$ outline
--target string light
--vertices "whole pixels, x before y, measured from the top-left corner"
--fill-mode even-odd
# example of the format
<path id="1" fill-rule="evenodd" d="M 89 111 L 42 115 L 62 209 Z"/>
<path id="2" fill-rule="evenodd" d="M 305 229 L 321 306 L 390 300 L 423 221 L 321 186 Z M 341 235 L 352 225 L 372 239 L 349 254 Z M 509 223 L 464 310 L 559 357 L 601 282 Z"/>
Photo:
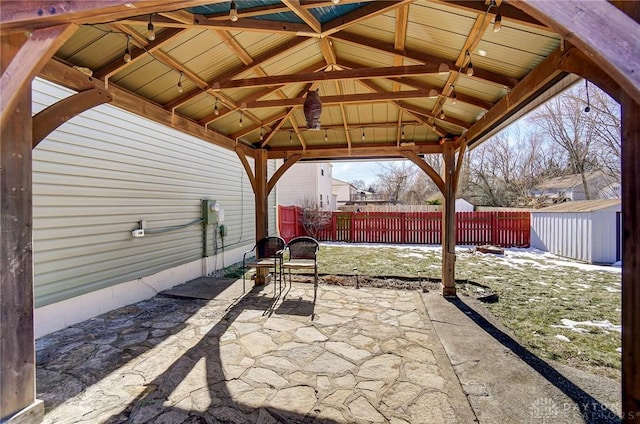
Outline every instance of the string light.
<path id="1" fill-rule="evenodd" d="M 493 32 L 497 32 L 496 33 L 500 31 L 502 27 L 502 17 L 499 11 L 498 12 L 497 14 L 496 14 L 493 26 Z"/>
<path id="2" fill-rule="evenodd" d="M 474 71 L 472 62 L 471 61 L 471 55 L 469 51 L 467 50 L 465 53 L 465 55 L 468 59 L 467 69 L 466 70 L 466 74 L 469 76 L 473 76 Z"/>
<path id="3" fill-rule="evenodd" d="M 456 104 L 457 102 L 457 95 L 455 90 L 455 86 L 453 84 L 452 87 L 452 104 Z"/>
<path id="4" fill-rule="evenodd" d="M 444 110 L 445 109 L 443 109 L 440 114 L 440 116 L 439 116 L 441 120 L 444 120 L 446 117 Z"/>
<path id="5" fill-rule="evenodd" d="M 235 1 L 231 1 L 230 6 L 230 14 L 229 14 L 231 22 L 235 22 L 238 20 L 237 7 Z"/>
<path id="6" fill-rule="evenodd" d="M 361 136 L 362 141 L 365 141 L 365 135 L 364 128 L 362 128 L 362 138 Z"/>
<path id="7" fill-rule="evenodd" d="M 179 93 L 183 93 L 184 90 L 183 87 L 182 79 L 183 75 L 183 71 L 180 71 L 179 79 L 177 85 L 177 90 Z"/>
<path id="8" fill-rule="evenodd" d="M 401 135 L 401 139 L 403 140 L 405 139 L 405 135 L 404 124 L 402 127 Z"/>
<path id="9" fill-rule="evenodd" d="M 218 99 L 216 96 L 215 100 L 214 109 L 214 113 L 217 117 L 220 113 L 218 106 Z"/>
<path id="10" fill-rule="evenodd" d="M 590 112 L 590 106 L 589 89 L 588 82 L 585 78 L 586 97 L 587 99 L 587 105 L 584 109 L 585 114 Z"/>
<path id="11" fill-rule="evenodd" d="M 332 2 L 335 6 L 336 5 L 341 1 L 339 0 L 332 0 Z"/>
<path id="12" fill-rule="evenodd" d="M 243 127 L 243 111 L 240 112 L 239 125 L 241 127 Z"/>
<path id="13" fill-rule="evenodd" d="M 154 41 L 156 37 L 154 26 L 152 22 L 152 14 L 150 14 L 149 17 L 149 22 L 147 27 L 146 38 L 150 41 Z"/>
<path id="14" fill-rule="evenodd" d="M 292 144 L 293 142 L 292 137 L 292 133 L 293 132 L 289 131 L 289 143 Z"/>
<path id="15" fill-rule="evenodd" d="M 329 130 L 325 129 L 324 139 L 325 143 L 328 142 L 328 131 Z"/>
<path id="16" fill-rule="evenodd" d="M 123 58 L 124 62 L 126 63 L 130 63 L 132 59 L 131 55 L 130 46 L 130 37 L 131 36 L 127 35 L 127 42 L 125 52 Z"/>
<path id="17" fill-rule="evenodd" d="M 261 127 L 260 130 L 260 136 L 259 140 L 262 141 L 263 141 L 263 127 Z"/>

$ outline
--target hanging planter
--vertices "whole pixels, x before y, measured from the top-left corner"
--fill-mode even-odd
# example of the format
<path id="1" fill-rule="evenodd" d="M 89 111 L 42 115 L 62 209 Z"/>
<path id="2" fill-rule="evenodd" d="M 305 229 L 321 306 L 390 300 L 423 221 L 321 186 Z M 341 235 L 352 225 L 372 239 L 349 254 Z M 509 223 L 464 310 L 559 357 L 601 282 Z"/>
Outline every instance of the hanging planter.
<path id="1" fill-rule="evenodd" d="M 322 103 L 319 94 L 318 90 L 314 91 L 308 91 L 306 97 L 303 107 L 304 112 L 307 124 L 307 129 L 316 130 L 320 130 L 320 117 L 322 109 Z"/>

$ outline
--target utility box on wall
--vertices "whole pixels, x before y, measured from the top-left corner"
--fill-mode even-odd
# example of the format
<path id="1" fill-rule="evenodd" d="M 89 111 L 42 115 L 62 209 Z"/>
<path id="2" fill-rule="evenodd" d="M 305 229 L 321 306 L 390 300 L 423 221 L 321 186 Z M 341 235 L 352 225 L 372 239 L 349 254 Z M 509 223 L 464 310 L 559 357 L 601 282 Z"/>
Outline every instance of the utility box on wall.
<path id="1" fill-rule="evenodd" d="M 218 219 L 218 215 L 219 205 L 217 201 L 213 200 L 203 199 L 202 202 L 202 217 L 204 225 L 212 225 L 217 223 Z"/>

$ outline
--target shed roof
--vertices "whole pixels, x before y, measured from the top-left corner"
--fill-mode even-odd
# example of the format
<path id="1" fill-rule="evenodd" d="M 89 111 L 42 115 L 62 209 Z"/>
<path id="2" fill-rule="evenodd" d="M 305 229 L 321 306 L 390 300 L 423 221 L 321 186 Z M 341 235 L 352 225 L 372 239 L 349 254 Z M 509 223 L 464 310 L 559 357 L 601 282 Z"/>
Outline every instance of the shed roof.
<path id="1" fill-rule="evenodd" d="M 562 203 L 533 211 L 531 212 L 553 212 L 564 213 L 577 212 L 584 213 L 602 211 L 609 209 L 616 211 L 621 211 L 621 199 L 606 199 L 604 200 L 594 200 L 572 201 Z"/>

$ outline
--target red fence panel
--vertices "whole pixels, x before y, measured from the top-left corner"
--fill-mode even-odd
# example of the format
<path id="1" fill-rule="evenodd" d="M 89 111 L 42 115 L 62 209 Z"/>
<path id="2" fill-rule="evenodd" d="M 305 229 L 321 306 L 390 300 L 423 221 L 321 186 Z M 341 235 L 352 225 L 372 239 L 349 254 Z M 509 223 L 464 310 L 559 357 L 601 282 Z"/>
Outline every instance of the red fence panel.
<path id="1" fill-rule="evenodd" d="M 360 243 L 427 244 L 440 244 L 442 231 L 442 214 L 438 212 L 333 212 L 330 223 L 318 232 L 317 239 L 324 241 L 336 241 Z M 530 243 L 530 212 L 457 212 L 456 217 L 456 244 L 481 245 L 487 244 L 504 247 L 528 247 Z M 302 220 L 302 208 L 294 206 L 287 207 L 279 206 L 280 217 L 279 226 L 281 236 L 287 241 L 296 236 L 307 235 Z"/>

